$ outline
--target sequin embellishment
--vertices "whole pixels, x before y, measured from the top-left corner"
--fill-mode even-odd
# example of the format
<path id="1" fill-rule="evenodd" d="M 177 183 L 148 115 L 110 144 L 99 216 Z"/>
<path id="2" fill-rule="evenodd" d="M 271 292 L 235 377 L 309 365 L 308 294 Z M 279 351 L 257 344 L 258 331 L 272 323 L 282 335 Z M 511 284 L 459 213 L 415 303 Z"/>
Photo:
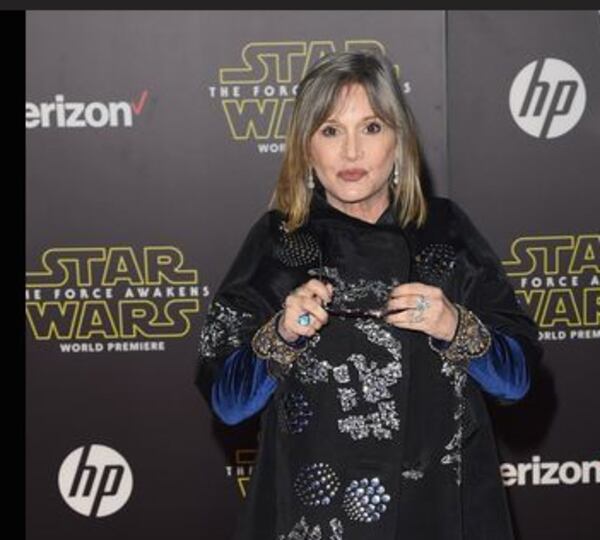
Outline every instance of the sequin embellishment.
<path id="1" fill-rule="evenodd" d="M 358 403 L 356 396 L 357 393 L 355 389 L 351 388 L 338 388 L 337 391 L 338 395 L 338 399 L 340 403 L 341 407 L 344 412 L 347 412 L 353 409 Z"/>
<path id="2" fill-rule="evenodd" d="M 333 368 L 333 376 L 336 381 L 342 384 L 350 382 L 350 377 L 347 364 L 342 364 Z"/>
<path id="3" fill-rule="evenodd" d="M 202 356 L 213 358 L 218 354 L 223 353 L 225 347 L 233 349 L 241 345 L 242 340 L 241 333 L 242 328 L 245 322 L 252 319 L 252 314 L 235 310 L 218 302 L 212 302 L 208 310 L 205 323 L 200 333 L 198 352 Z"/>
<path id="4" fill-rule="evenodd" d="M 402 343 L 384 323 L 376 320 L 359 317 L 352 321 L 352 326 L 366 337 L 369 342 L 383 349 L 380 353 L 376 353 L 376 360 L 367 361 L 365 354 L 350 354 L 344 362 L 335 366 L 327 360 L 318 358 L 314 352 L 321 334 L 317 334 L 295 364 L 293 372 L 302 384 L 337 383 L 336 396 L 342 412 L 351 414 L 337 420 L 338 430 L 356 441 L 371 437 L 380 440 L 390 440 L 395 431 L 399 431 L 400 423 L 393 394 L 390 387 L 397 384 L 402 375 Z M 381 306 L 387 299 L 392 288 L 398 283 L 393 279 L 391 283 L 375 280 L 359 279 L 353 282 L 347 282 L 342 279 L 337 268 L 324 266 L 320 271 L 333 283 L 335 292 L 330 307 L 334 309 L 354 309 L 357 302 Z M 317 274 L 317 270 L 311 269 L 307 272 L 312 275 Z M 352 366 L 356 371 L 357 376 L 351 375 Z M 384 362 L 388 355 L 392 357 L 392 361 Z M 366 410 L 356 410 L 367 404 Z"/>
<path id="5" fill-rule="evenodd" d="M 316 524 L 313 528 L 307 523 L 306 519 L 303 515 L 298 523 L 296 523 L 291 531 L 286 535 L 282 534 L 278 536 L 278 540 L 322 540 L 322 535 L 320 526 Z"/>
<path id="6" fill-rule="evenodd" d="M 420 479 L 425 475 L 422 471 L 414 469 L 410 469 L 408 470 L 404 470 L 401 474 L 404 478 L 416 481 Z"/>
<path id="7" fill-rule="evenodd" d="M 343 527 L 341 521 L 337 518 L 332 518 L 329 523 L 332 531 L 332 535 L 330 536 L 330 540 L 343 540 Z"/>
<path id="8" fill-rule="evenodd" d="M 313 414 L 306 397 L 301 391 L 287 393 L 280 401 L 280 405 L 278 409 L 280 425 L 283 431 L 288 433 L 295 434 L 302 433 L 307 426 Z"/>
<path id="9" fill-rule="evenodd" d="M 308 506 L 325 506 L 329 505 L 339 488 L 341 483 L 337 475 L 329 465 L 319 462 L 303 467 L 298 474 L 294 482 L 294 488 L 295 492 L 303 503 Z"/>
<path id="10" fill-rule="evenodd" d="M 442 456 L 440 462 L 445 465 L 449 465 L 453 466 L 456 476 L 456 485 L 462 484 L 462 462 L 463 428 L 465 408 L 465 397 L 463 392 L 467 377 L 466 372 L 457 365 L 448 361 L 444 361 L 441 370 L 442 374 L 449 378 L 454 390 L 454 394 L 457 400 L 457 406 L 452 416 L 456 422 L 456 431 L 449 442 L 443 448 L 448 452 Z"/>
<path id="11" fill-rule="evenodd" d="M 324 540 L 322 534 L 320 525 L 316 525 L 311 528 L 306 519 L 303 515 L 300 520 L 294 526 L 288 535 L 279 535 L 277 540 Z M 341 521 L 337 518 L 333 518 L 328 522 L 332 533 L 329 537 L 329 540 L 343 540 L 343 527 Z"/>
<path id="12" fill-rule="evenodd" d="M 338 420 L 338 428 L 342 433 L 346 433 L 354 440 L 360 440 L 372 435 L 379 440 L 388 439 L 392 439 L 392 431 L 398 431 L 400 422 L 396 410 L 394 400 L 382 401 L 377 404 L 377 411 L 366 415 L 353 415 Z"/>
<path id="13" fill-rule="evenodd" d="M 341 277 L 338 269 L 334 267 L 324 266 L 320 269 L 312 269 L 308 270 L 309 275 L 317 276 L 321 273 L 325 277 L 332 283 L 335 291 L 330 306 L 333 309 L 347 309 L 357 302 L 365 299 L 369 299 L 378 307 L 386 302 L 392 289 L 399 284 L 399 280 L 393 279 L 390 283 L 386 283 L 380 280 L 369 280 L 362 278 L 352 282 L 346 281 Z"/>
<path id="14" fill-rule="evenodd" d="M 303 352 L 293 366 L 293 372 L 300 382 L 304 384 L 310 384 L 325 383 L 329 382 L 329 372 L 332 367 L 327 361 L 319 361 L 314 354 L 313 350 L 317 345 L 321 338 L 320 334 L 315 334 L 309 341 L 307 351 Z"/>
<path id="15" fill-rule="evenodd" d="M 359 480 L 353 480 L 346 489 L 343 503 L 343 507 L 347 514 L 350 520 L 366 523 L 378 521 L 386 510 L 391 498 L 378 478 L 363 478 Z"/>
<path id="16" fill-rule="evenodd" d="M 391 394 L 387 387 L 395 385 L 402 376 L 401 363 L 393 360 L 383 367 L 379 368 L 374 360 L 368 366 L 365 357 L 361 354 L 354 354 L 349 357 L 347 361 L 353 364 L 357 371 L 363 394 L 365 401 L 372 403 L 376 403 L 383 399 L 391 398 Z"/>
<path id="17" fill-rule="evenodd" d="M 402 343 L 397 339 L 386 329 L 381 326 L 381 324 L 373 320 L 357 319 L 354 324 L 355 327 L 365 334 L 370 342 L 383 347 L 389 352 L 396 361 L 399 361 L 402 357 Z"/>
<path id="18" fill-rule="evenodd" d="M 333 367 L 326 361 L 319 361 L 306 350 L 294 364 L 294 372 L 297 377 L 302 383 L 306 384 L 329 383 L 329 372 Z"/>
<path id="19" fill-rule="evenodd" d="M 392 439 L 392 432 L 399 430 L 400 422 L 396 409 L 395 401 L 391 399 L 392 395 L 388 388 L 398 382 L 402 375 L 401 363 L 394 360 L 380 368 L 374 361 L 367 365 L 366 358 L 361 354 L 353 354 L 348 357 L 347 362 L 353 365 L 357 371 L 362 398 L 366 403 L 377 403 L 377 410 L 367 414 L 350 415 L 337 421 L 339 432 L 348 434 L 353 440 L 360 440 L 372 436 L 379 440 Z M 350 382 L 350 376 L 346 363 L 334 368 L 326 361 L 318 361 L 315 357 L 305 353 L 295 364 L 295 374 L 302 383 L 329 383 L 329 373 L 333 372 L 334 379 L 338 382 Z M 356 389 L 349 387 L 337 387 L 337 393 L 338 401 L 343 412 L 349 412 L 359 404 L 359 394 Z"/>

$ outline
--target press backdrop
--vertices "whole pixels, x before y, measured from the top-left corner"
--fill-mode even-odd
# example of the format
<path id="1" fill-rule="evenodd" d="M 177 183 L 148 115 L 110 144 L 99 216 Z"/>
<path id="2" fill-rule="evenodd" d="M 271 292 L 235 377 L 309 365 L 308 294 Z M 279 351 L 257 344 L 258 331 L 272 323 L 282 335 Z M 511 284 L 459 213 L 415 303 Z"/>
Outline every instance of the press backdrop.
<path id="1" fill-rule="evenodd" d="M 199 329 L 209 301 L 251 225 L 267 208 L 282 156 L 295 87 L 309 65 L 327 52 L 377 47 L 391 56 L 418 123 L 426 165 L 427 190 L 458 201 L 503 260 L 522 304 L 536 318 L 545 350 L 544 364 L 528 397 L 518 405 L 493 410 L 504 476 L 519 539 L 596 539 L 599 528 L 600 436 L 598 426 L 600 363 L 600 231 L 598 215 L 600 155 L 600 12 L 296 11 L 32 12 L 27 13 L 26 118 L 27 171 L 26 206 L 27 533 L 29 539 L 229 539 L 250 478 L 256 450 L 256 420 L 229 428 L 215 421 L 193 384 Z"/>

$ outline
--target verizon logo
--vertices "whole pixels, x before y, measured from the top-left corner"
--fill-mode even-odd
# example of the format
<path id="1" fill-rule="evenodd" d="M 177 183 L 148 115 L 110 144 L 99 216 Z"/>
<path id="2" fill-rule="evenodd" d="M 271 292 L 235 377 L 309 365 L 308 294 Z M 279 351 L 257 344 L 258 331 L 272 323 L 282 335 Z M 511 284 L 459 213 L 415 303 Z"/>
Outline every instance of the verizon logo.
<path id="1" fill-rule="evenodd" d="M 505 486 L 544 485 L 542 486 L 559 485 L 592 484 L 600 484 L 600 460 L 594 460 L 578 462 L 574 461 L 558 462 L 554 461 L 542 462 L 540 456 L 534 455 L 529 463 L 501 463 L 500 470 Z"/>
<path id="2" fill-rule="evenodd" d="M 98 101 L 89 102 L 65 101 L 65 95 L 57 94 L 52 102 L 25 102 L 26 114 L 25 125 L 26 129 L 41 128 L 91 128 L 120 127 L 132 127 L 134 118 L 141 114 L 147 102 L 149 94 L 148 90 L 143 90 L 140 95 L 131 101 L 102 102 Z"/>

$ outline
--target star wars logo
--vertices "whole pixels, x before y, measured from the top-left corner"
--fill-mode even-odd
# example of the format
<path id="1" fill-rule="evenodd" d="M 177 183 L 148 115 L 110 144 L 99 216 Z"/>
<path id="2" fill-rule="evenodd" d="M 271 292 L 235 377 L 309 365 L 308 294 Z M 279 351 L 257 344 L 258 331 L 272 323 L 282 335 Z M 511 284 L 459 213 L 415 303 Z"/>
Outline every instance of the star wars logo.
<path id="1" fill-rule="evenodd" d="M 147 246 L 137 253 L 133 247 L 98 247 L 52 248 L 43 252 L 39 266 L 43 269 L 26 272 L 25 308 L 28 324 L 34 339 L 40 341 L 58 340 L 62 352 L 127 352 L 145 350 L 164 350 L 164 341 L 147 341 L 184 337 L 190 330 L 190 315 L 200 310 L 200 296 L 209 296 L 207 287 L 200 289 L 196 270 L 185 269 L 183 253 L 174 246 Z"/>
<path id="2" fill-rule="evenodd" d="M 219 69 L 219 84 L 208 87 L 210 97 L 220 101 L 232 139 L 236 141 L 256 141 L 259 153 L 273 153 L 282 152 L 285 148 L 284 138 L 290 119 L 298 84 L 309 68 L 322 57 L 338 50 L 350 51 L 354 50 L 375 49 L 385 53 L 384 44 L 375 40 L 346 40 L 340 49 L 332 40 L 317 41 L 252 42 L 245 45 L 241 52 L 242 66 L 234 67 L 223 67 Z M 404 82 L 402 86 L 405 93 L 411 92 L 410 82 Z M 396 75 L 400 76 L 399 66 L 395 65 Z"/>
<path id="3" fill-rule="evenodd" d="M 535 319 L 539 327 L 541 340 L 600 339 L 600 234 L 595 234 L 521 237 L 514 240 L 511 247 L 512 259 L 503 262 L 508 275 L 512 278 L 516 293 L 522 304 L 526 306 Z"/>

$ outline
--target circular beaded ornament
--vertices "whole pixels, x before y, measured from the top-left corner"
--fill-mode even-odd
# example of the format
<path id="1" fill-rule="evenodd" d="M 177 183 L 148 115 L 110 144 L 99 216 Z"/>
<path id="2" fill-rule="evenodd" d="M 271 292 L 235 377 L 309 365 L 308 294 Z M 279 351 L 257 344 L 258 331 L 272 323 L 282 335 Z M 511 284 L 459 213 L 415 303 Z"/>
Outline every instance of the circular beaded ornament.
<path id="1" fill-rule="evenodd" d="M 339 488 L 341 483 L 337 475 L 330 466 L 322 462 L 319 462 L 303 467 L 298 474 L 294 482 L 294 488 L 296 493 L 302 502 L 308 506 L 325 506 L 329 505 Z"/>
<path id="2" fill-rule="evenodd" d="M 274 256 L 287 267 L 298 267 L 316 263 L 320 257 L 320 249 L 318 241 L 313 234 L 306 230 L 298 229 L 290 233 L 286 231 L 283 221 L 279 226 L 280 232 L 279 237 L 274 249 Z"/>
<path id="3" fill-rule="evenodd" d="M 367 523 L 378 521 L 386 510 L 391 498 L 378 478 L 363 478 L 359 480 L 353 480 L 346 489 L 343 504 L 343 506 L 350 520 Z"/>
<path id="4" fill-rule="evenodd" d="M 415 258 L 415 268 L 417 273 L 424 282 L 433 285 L 440 286 L 448 279 L 455 265 L 456 257 L 455 249 L 451 245 L 438 243 L 434 244 L 430 244 L 423 249 Z"/>

